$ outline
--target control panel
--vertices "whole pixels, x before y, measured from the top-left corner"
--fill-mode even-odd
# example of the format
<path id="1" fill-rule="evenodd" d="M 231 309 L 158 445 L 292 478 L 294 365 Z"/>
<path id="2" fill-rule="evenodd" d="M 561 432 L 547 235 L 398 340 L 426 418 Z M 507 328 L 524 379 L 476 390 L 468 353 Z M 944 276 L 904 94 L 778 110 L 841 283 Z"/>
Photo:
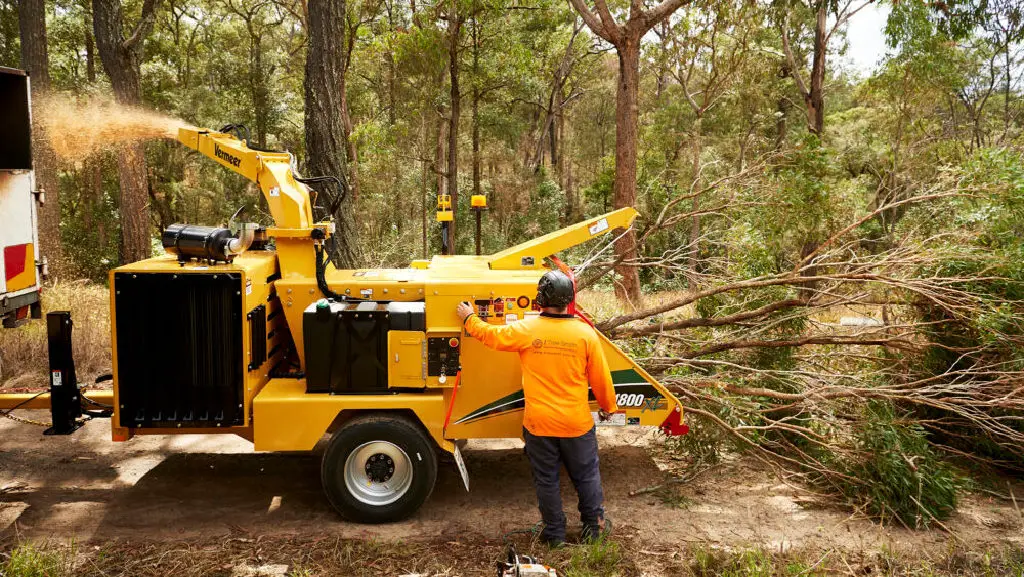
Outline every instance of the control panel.
<path id="1" fill-rule="evenodd" d="M 527 312 L 540 310 L 535 300 L 525 295 L 515 297 L 496 297 L 492 299 L 478 299 L 473 301 L 474 308 L 478 317 L 491 324 L 505 324 L 521 320 Z"/>
<path id="2" fill-rule="evenodd" d="M 427 376 L 439 377 L 443 375 L 447 378 L 454 378 L 460 368 L 460 336 L 447 336 L 443 337 L 427 337 Z"/>

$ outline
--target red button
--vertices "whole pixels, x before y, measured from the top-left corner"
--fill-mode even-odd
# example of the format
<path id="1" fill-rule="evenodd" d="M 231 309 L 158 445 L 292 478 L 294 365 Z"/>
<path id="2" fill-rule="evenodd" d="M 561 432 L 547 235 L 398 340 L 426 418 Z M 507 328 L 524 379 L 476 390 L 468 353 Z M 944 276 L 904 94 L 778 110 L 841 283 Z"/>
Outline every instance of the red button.
<path id="1" fill-rule="evenodd" d="M 451 348 L 457 348 L 459 345 L 459 341 L 458 339 L 453 337 L 449 340 L 449 344 Z"/>

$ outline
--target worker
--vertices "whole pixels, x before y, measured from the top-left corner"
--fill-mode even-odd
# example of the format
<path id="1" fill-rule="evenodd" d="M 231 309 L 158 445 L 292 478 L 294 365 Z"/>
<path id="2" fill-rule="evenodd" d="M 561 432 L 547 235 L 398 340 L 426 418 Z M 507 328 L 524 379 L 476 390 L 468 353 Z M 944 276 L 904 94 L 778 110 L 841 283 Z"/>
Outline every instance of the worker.
<path id="1" fill-rule="evenodd" d="M 543 542 L 556 547 L 564 544 L 566 536 L 566 518 L 562 509 L 559 477 L 560 465 L 564 465 L 578 494 L 583 541 L 593 541 L 610 529 L 605 520 L 594 419 L 589 408 L 589 388 L 600 406 L 599 419 L 607 420 L 617 409 L 612 379 L 596 329 L 565 311 L 575 295 L 572 280 L 562 272 L 549 271 L 539 280 L 536 301 L 542 313 L 506 325 L 492 325 L 480 319 L 467 301 L 457 305 L 457 313 L 467 333 L 491 349 L 519 353 L 522 371 L 525 403 L 523 430 L 525 450 L 531 464 L 543 527 L 540 537 Z"/>

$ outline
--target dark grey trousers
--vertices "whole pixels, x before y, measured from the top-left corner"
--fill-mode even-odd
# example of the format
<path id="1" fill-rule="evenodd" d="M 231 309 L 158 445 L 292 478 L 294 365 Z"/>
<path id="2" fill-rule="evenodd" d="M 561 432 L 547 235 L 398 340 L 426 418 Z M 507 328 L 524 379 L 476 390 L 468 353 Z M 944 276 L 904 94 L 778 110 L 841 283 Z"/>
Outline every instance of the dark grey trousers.
<path id="1" fill-rule="evenodd" d="M 579 497 L 578 507 L 585 532 L 589 530 L 596 532 L 599 521 L 604 519 L 603 496 L 599 468 L 598 447 L 594 428 L 581 436 L 573 438 L 535 436 L 524 428 L 525 450 L 531 464 L 540 511 L 544 525 L 540 538 L 550 541 L 564 541 L 566 532 L 566 518 L 562 508 L 559 477 L 560 466 L 564 465 Z"/>

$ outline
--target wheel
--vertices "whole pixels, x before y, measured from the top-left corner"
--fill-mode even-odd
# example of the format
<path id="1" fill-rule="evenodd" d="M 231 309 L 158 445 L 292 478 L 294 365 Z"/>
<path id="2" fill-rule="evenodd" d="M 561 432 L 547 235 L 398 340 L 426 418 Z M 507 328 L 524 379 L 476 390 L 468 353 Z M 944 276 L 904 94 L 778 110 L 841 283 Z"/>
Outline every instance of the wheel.
<path id="1" fill-rule="evenodd" d="M 401 520 L 415 513 L 432 492 L 437 476 L 437 457 L 431 442 L 415 422 L 405 417 L 392 415 L 370 415 L 355 418 L 333 434 L 322 459 L 321 476 L 324 489 L 330 503 L 345 518 L 353 522 L 380 523 Z"/>

